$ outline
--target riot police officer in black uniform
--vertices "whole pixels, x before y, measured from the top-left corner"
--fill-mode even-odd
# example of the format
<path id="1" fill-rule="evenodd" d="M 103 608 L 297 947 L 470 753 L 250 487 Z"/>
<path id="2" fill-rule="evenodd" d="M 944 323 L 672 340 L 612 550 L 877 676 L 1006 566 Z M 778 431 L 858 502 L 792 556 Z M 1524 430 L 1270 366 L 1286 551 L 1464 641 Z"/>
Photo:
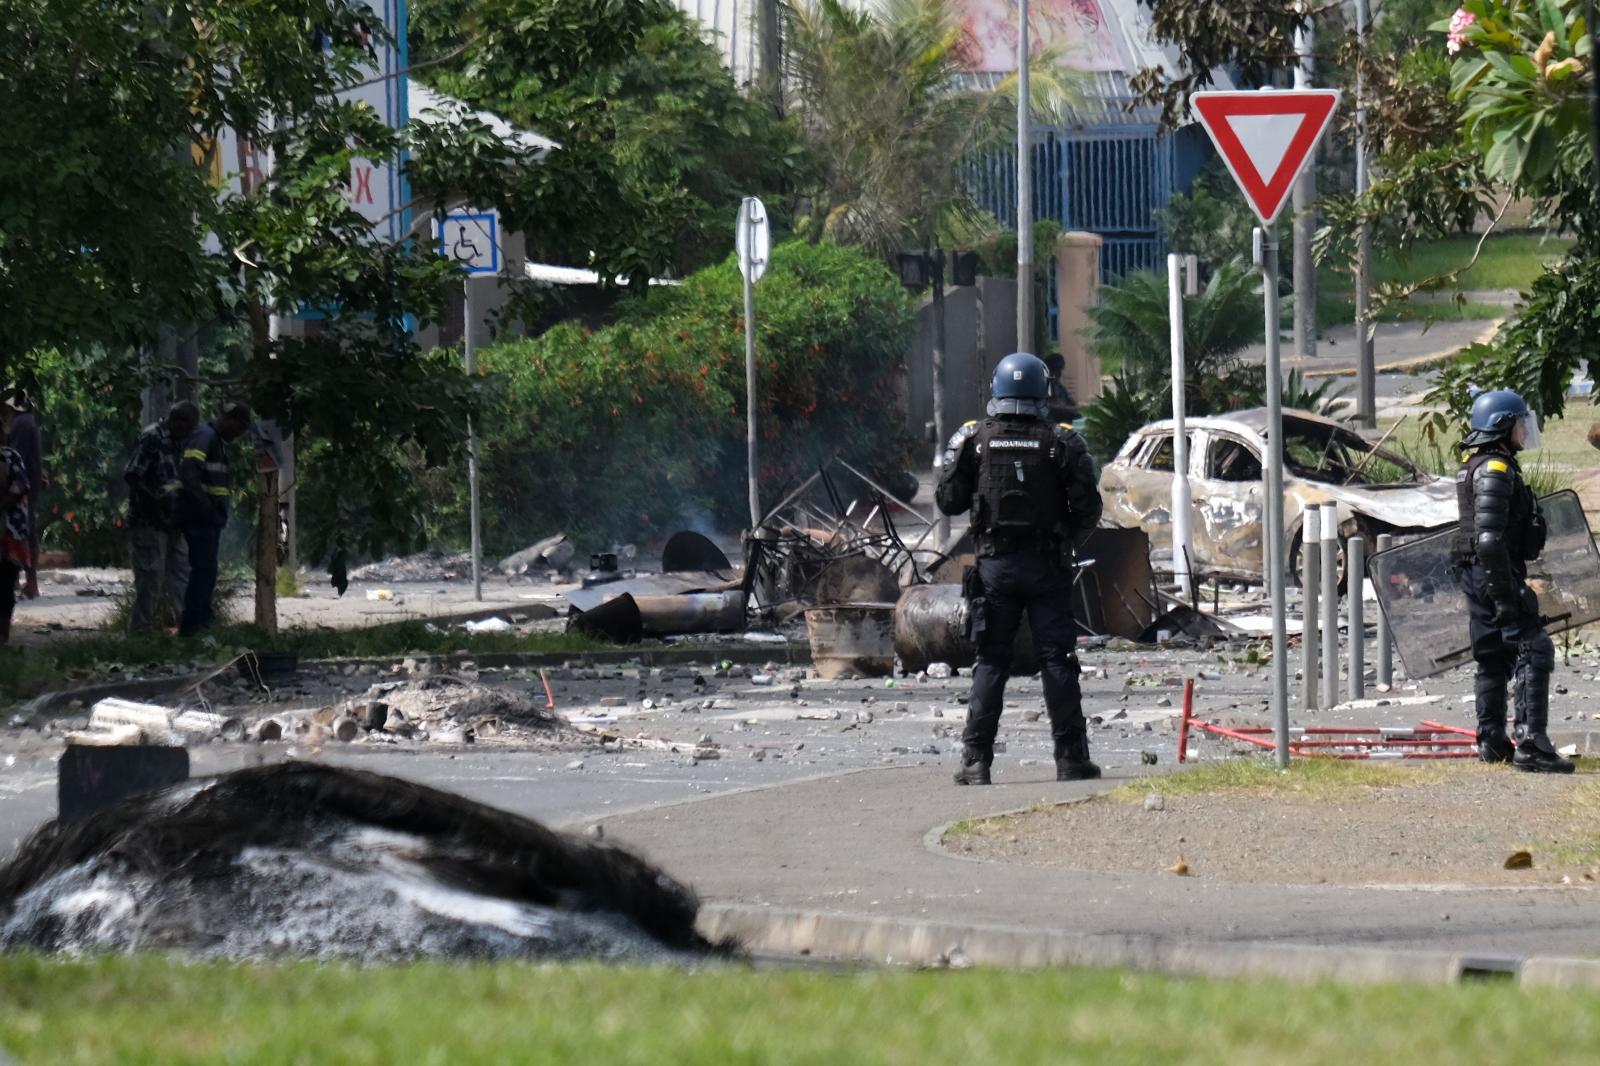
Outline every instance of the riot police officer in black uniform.
<path id="1" fill-rule="evenodd" d="M 1522 478 L 1516 452 L 1540 446 L 1538 422 L 1521 397 L 1511 390 L 1494 390 L 1477 395 L 1471 410 L 1470 431 L 1463 445 L 1470 450 L 1457 474 L 1459 521 L 1453 562 L 1456 576 L 1469 605 L 1472 649 L 1477 664 L 1476 697 L 1477 735 L 1480 757 L 1490 763 L 1512 762 L 1519 770 L 1571 774 L 1575 764 L 1559 755 L 1546 734 L 1551 673 L 1554 668 L 1554 646 L 1541 621 L 1537 596 L 1526 584 L 1527 562 L 1537 558 L 1545 545 L 1545 523 L 1533 493 Z M 1506 737 L 1507 684 L 1515 679 L 1515 737 Z"/>
<path id="2" fill-rule="evenodd" d="M 985 422 L 965 424 L 951 439 L 944 455 L 936 503 L 946 515 L 971 510 L 978 560 L 966 580 L 972 635 L 978 650 L 963 739 L 963 764 L 955 782 L 987 785 L 1015 636 L 1025 610 L 1040 661 L 1045 698 L 1050 718 L 1058 781 L 1098 778 L 1101 771 L 1090 760 L 1079 686 L 1075 628 L 1070 603 L 1073 577 L 1070 556 L 1073 539 L 1097 525 L 1102 509 L 1094 464 L 1082 439 L 1069 426 L 1048 421 L 1048 373 L 1044 363 L 1029 353 L 1014 353 L 998 363 Z"/>

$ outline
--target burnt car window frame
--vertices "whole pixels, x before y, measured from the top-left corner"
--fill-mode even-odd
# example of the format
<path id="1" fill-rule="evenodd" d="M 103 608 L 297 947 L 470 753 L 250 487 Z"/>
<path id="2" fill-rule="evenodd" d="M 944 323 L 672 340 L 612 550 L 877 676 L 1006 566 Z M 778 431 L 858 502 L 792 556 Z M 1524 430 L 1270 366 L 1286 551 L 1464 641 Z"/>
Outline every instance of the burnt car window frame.
<path id="1" fill-rule="evenodd" d="M 1261 474 L 1252 479 L 1238 479 L 1224 478 L 1213 472 L 1212 450 L 1221 444 L 1232 444 L 1244 449 L 1254 461 L 1259 471 L 1264 472 L 1263 447 L 1257 442 L 1252 442 L 1239 434 L 1225 430 L 1212 429 L 1208 432 L 1205 449 L 1204 480 L 1227 484 L 1253 484 L 1261 482 Z"/>

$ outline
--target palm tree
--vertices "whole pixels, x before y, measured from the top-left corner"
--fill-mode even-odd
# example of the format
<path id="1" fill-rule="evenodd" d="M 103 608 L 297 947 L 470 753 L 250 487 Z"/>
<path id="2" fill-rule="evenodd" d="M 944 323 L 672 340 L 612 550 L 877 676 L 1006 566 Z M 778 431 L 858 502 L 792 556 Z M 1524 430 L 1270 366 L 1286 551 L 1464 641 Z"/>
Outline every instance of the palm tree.
<path id="1" fill-rule="evenodd" d="M 887 260 L 907 245 L 930 246 L 936 238 L 984 229 L 984 219 L 965 182 L 964 166 L 976 151 L 1009 143 L 1014 129 L 1016 76 L 990 81 L 968 70 L 971 44 L 956 0 L 882 0 L 878 7 L 854 11 L 839 0 L 785 0 L 786 105 L 810 154 L 814 179 L 802 192 L 809 198 L 811 237 L 858 245 Z M 1074 79 L 1052 51 L 1037 53 L 1030 67 L 1032 101 L 1036 115 L 1061 117 L 1076 99 Z"/>
<path id="2" fill-rule="evenodd" d="M 1145 270 L 1128 276 L 1120 285 L 1102 290 L 1100 305 L 1090 310 L 1092 322 L 1086 334 L 1104 363 L 1118 368 L 1108 389 L 1084 408 L 1083 431 L 1096 455 L 1104 461 L 1134 432 L 1148 422 L 1169 416 L 1171 409 L 1170 309 L 1167 277 Z M 1197 416 L 1261 405 L 1265 400 L 1261 367 L 1244 362 L 1240 353 L 1265 335 L 1259 275 L 1239 259 L 1220 265 L 1201 294 L 1184 300 L 1185 409 Z M 1285 395 L 1288 403 L 1331 412 L 1339 397 L 1329 389 L 1307 394 L 1297 380 Z"/>
<path id="3" fill-rule="evenodd" d="M 1184 344 L 1187 409 L 1197 415 L 1210 413 L 1238 400 L 1230 385 L 1241 365 L 1239 353 L 1262 338 L 1264 330 L 1260 301 L 1260 276 L 1238 259 L 1220 265 L 1201 294 L 1184 300 Z M 1132 386 L 1158 394 L 1156 401 L 1170 406 L 1170 313 L 1168 278 L 1155 272 L 1141 271 L 1130 275 L 1120 284 L 1102 291 L 1100 304 L 1092 309 L 1088 338 L 1104 364 L 1115 365 Z"/>

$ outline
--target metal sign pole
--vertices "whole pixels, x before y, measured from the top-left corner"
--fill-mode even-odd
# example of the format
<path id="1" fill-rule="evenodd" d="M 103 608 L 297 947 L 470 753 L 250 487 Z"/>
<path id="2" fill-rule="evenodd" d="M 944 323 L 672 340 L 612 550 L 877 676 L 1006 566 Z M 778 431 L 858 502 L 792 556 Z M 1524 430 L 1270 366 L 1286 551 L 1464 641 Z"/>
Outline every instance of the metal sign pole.
<path id="1" fill-rule="evenodd" d="M 755 213 L 747 199 L 744 223 L 747 229 L 744 253 L 744 303 L 746 358 L 747 413 L 747 457 L 749 506 L 752 534 L 760 528 L 762 516 L 759 500 L 757 453 L 757 402 L 753 289 L 754 285 L 757 222 Z"/>
<path id="2" fill-rule="evenodd" d="M 1192 556 L 1189 523 L 1191 497 L 1188 476 L 1189 460 L 1185 421 L 1185 382 L 1183 281 L 1180 255 L 1169 254 L 1168 263 L 1172 406 L 1174 429 L 1174 474 L 1171 499 L 1172 511 L 1171 519 L 1173 572 L 1181 596 L 1193 603 L 1193 584 L 1189 561 Z"/>
<path id="3" fill-rule="evenodd" d="M 470 540 L 471 564 L 475 600 L 482 602 L 481 541 L 479 473 L 474 423 L 469 414 L 467 422 L 467 439 L 470 511 Z M 463 343 L 465 372 L 469 378 L 476 374 L 476 355 L 473 344 L 472 325 L 471 277 L 463 280 Z"/>
<path id="4" fill-rule="evenodd" d="M 1033 231 L 1030 85 L 1029 0 L 1020 0 L 1018 7 L 1017 75 L 1018 79 L 1017 132 L 1017 351 L 1035 353 L 1033 297 L 1034 262 Z"/>
<path id="5" fill-rule="evenodd" d="M 1289 762 L 1288 688 L 1284 543 L 1282 393 L 1279 344 L 1278 294 L 1279 288 L 1278 240 L 1272 227 L 1262 229 L 1262 265 L 1266 352 L 1265 380 L 1268 411 L 1267 437 L 1266 540 L 1272 623 L 1272 705 L 1275 728 L 1276 765 L 1286 769 Z"/>
<path id="6" fill-rule="evenodd" d="M 1376 428 L 1375 389 L 1375 347 L 1372 335 L 1373 325 L 1369 320 L 1372 279 L 1372 253 L 1373 225 L 1363 221 L 1358 234 L 1355 286 L 1357 337 L 1357 422 L 1367 428 Z M 1358 197 L 1367 192 L 1370 184 L 1366 145 L 1368 120 L 1364 92 L 1365 51 L 1369 42 L 1367 31 L 1369 21 L 1368 0 L 1356 0 L 1356 23 L 1358 39 L 1362 52 L 1356 63 L 1356 131 L 1355 136 L 1356 164 L 1355 193 Z"/>

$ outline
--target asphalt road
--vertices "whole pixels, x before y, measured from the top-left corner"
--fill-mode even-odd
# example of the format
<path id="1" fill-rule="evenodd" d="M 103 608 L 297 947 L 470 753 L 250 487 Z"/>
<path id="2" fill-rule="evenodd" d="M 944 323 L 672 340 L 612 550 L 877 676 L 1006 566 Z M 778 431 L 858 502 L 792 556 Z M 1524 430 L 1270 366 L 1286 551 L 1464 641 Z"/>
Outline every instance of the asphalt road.
<path id="1" fill-rule="evenodd" d="M 1046 721 L 1025 719 L 1043 703 L 1036 679 L 1014 680 L 992 789 L 961 789 L 952 785 L 967 679 L 803 683 L 800 703 L 785 683 L 763 688 L 742 677 L 712 681 L 715 690 L 648 712 L 634 696 L 680 685 L 647 674 L 563 682 L 556 698 L 574 716 L 601 713 L 600 699 L 627 692 L 617 734 L 679 743 L 679 752 L 634 746 L 618 753 L 498 750 L 486 742 L 472 747 L 354 745 L 315 752 L 288 745 L 208 745 L 193 751 L 195 773 L 219 771 L 267 758 L 321 758 L 445 788 L 562 827 L 604 826 L 608 838 L 634 847 L 714 901 L 1055 928 L 1113 935 L 1136 933 L 1218 941 L 1266 939 L 1318 943 L 1452 947 L 1488 952 L 1600 952 L 1600 911 L 1591 890 L 1555 886 L 1511 892 L 1424 886 L 1403 890 L 1317 886 L 1232 885 L 1192 878 L 1112 876 L 971 862 L 929 849 L 925 837 L 945 822 L 1085 794 L 1092 786 L 1055 783 Z M 1098 718 L 1090 743 L 1110 782 L 1147 772 L 1140 755 L 1154 754 L 1157 773 L 1173 766 L 1181 678 L 1198 677 L 1197 712 L 1208 717 L 1266 723 L 1267 674 L 1242 643 L 1212 650 L 1131 648 L 1085 652 L 1085 711 Z M 0 856 L 54 813 L 56 743 L 30 729 L 0 729 Z M 1293 713 L 1296 724 L 1413 724 L 1425 716 L 1467 723 L 1468 674 L 1460 671 L 1409 690 L 1406 704 Z M 1560 730 L 1577 730 L 1591 717 L 1589 691 L 1600 662 L 1586 652 L 1560 668 L 1554 718 Z M 696 762 L 690 754 L 705 736 L 719 746 L 720 759 Z M 1228 757 L 1229 745 L 1197 740 L 1200 758 Z M 801 719 L 800 713 L 836 713 L 838 719 Z M 1528 802 L 1539 803 L 1537 781 L 1530 780 Z"/>

